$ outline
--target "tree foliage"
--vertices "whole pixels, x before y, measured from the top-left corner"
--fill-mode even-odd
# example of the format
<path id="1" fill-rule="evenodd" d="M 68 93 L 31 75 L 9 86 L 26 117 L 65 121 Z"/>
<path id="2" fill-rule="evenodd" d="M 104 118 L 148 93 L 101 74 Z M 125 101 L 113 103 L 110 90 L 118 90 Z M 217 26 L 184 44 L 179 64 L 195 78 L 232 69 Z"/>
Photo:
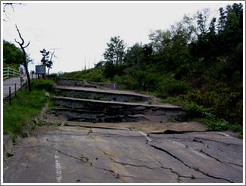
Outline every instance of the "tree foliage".
<path id="1" fill-rule="evenodd" d="M 116 80 L 121 83 L 124 82 L 128 88 L 143 91 L 150 91 L 163 98 L 171 96 L 182 99 L 198 106 L 197 108 L 205 108 L 211 111 L 216 117 L 224 119 L 232 124 L 236 123 L 242 125 L 243 103 L 243 5 L 234 3 L 233 5 L 229 5 L 225 8 L 221 7 L 219 10 L 219 17 L 211 17 L 209 10 L 198 11 L 193 17 L 186 16 L 179 22 L 173 25 L 169 29 L 153 31 L 149 36 L 150 42 L 147 44 L 137 43 L 125 50 L 125 43 L 118 37 L 113 37 L 107 45 L 108 47 L 104 53 L 105 61 L 98 63 L 95 68 L 100 68 L 107 80 Z"/>
<path id="2" fill-rule="evenodd" d="M 7 41 L 3 40 L 3 62 L 7 64 L 20 64 L 23 60 L 23 54 L 20 48 L 16 47 L 14 44 Z"/>
<path id="3" fill-rule="evenodd" d="M 50 51 L 46 51 L 46 49 L 41 50 L 40 52 L 42 55 L 43 56 L 41 60 L 43 66 L 44 64 L 48 69 L 48 75 L 49 73 L 50 68 L 52 68 L 53 64 L 53 59 L 54 51 L 50 56 Z"/>
<path id="4" fill-rule="evenodd" d="M 114 36 L 116 37 L 111 37 L 110 41 L 111 42 L 107 43 L 108 48 L 107 46 L 105 53 L 104 51 L 104 57 L 108 64 L 109 63 L 115 64 L 117 65 L 123 63 L 124 56 L 125 50 L 125 45 L 123 40 L 119 38 L 121 37 L 119 36 Z"/>

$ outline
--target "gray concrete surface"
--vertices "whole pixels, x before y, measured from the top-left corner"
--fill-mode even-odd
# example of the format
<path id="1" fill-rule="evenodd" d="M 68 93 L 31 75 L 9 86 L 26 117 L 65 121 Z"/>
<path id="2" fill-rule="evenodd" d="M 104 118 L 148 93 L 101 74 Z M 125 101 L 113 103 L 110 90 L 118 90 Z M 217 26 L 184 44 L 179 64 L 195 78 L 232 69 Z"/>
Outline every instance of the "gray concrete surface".
<path id="1" fill-rule="evenodd" d="M 3 179 L 3 183 L 194 183 L 242 183 L 243 179 L 243 141 L 223 133 L 215 132 L 188 132 L 184 134 L 149 134 L 139 131 L 133 131 L 123 128 L 110 130 L 110 129 L 91 128 L 60 126 L 62 127 L 48 127 L 43 126 L 38 128 L 34 136 L 22 139 L 15 148 L 14 155 L 7 160 L 4 168 Z"/>
<path id="2" fill-rule="evenodd" d="M 15 77 L 13 78 L 8 79 L 4 80 L 3 81 L 3 99 L 4 99 L 9 96 L 9 87 L 11 87 L 11 93 L 13 94 L 15 91 L 15 83 L 16 85 L 16 89 L 19 90 L 21 88 L 20 77 Z M 27 79 L 25 75 L 24 80 L 25 83 Z"/>
<path id="3" fill-rule="evenodd" d="M 78 87 L 61 86 L 56 86 L 57 89 L 66 90 L 82 91 L 85 92 L 93 92 L 100 93 L 115 94 L 120 96 L 123 95 L 130 95 L 142 97 L 147 98 L 151 97 L 149 96 L 147 96 L 143 94 L 137 93 L 132 91 L 120 90 L 113 90 L 92 88 Z"/>

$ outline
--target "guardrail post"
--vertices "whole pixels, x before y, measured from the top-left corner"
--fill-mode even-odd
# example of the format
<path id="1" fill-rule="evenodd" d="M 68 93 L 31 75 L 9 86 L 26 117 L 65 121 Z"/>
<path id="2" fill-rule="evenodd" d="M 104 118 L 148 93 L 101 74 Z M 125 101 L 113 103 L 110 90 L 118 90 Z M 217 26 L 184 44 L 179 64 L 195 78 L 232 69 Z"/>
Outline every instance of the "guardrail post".
<path id="1" fill-rule="evenodd" d="M 15 84 L 15 98 L 16 96 L 16 82 Z"/>
<path id="2" fill-rule="evenodd" d="M 9 87 L 9 103 L 11 106 L 11 87 Z"/>
<path id="3" fill-rule="evenodd" d="M 7 69 L 7 77 L 9 77 L 9 67 L 7 67 L 8 71 Z"/>

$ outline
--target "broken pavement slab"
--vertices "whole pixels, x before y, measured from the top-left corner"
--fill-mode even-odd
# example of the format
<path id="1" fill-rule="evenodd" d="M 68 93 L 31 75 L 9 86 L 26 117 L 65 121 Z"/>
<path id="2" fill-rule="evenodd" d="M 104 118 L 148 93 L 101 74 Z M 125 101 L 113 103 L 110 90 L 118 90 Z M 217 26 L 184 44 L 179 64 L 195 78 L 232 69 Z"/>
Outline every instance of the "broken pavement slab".
<path id="1" fill-rule="evenodd" d="M 70 97 L 79 98 L 86 99 L 84 98 L 97 99 L 107 101 L 114 100 L 112 101 L 129 102 L 145 102 L 150 101 L 152 100 L 150 96 L 148 96 L 130 91 L 109 90 L 92 88 L 76 87 L 60 86 L 56 86 L 57 91 L 57 95 L 69 96 Z"/>
<path id="2" fill-rule="evenodd" d="M 167 121 L 174 120 L 181 121 L 185 120 L 185 115 L 184 110 L 180 106 L 168 104 L 155 104 L 133 103 L 125 102 L 107 101 L 87 99 L 74 98 L 68 97 L 54 96 L 56 108 L 55 106 L 54 110 L 60 114 L 63 114 L 68 120 L 81 121 L 101 122 L 105 122 L 130 121 L 149 120 L 158 121 Z"/>
<path id="3" fill-rule="evenodd" d="M 223 180 L 232 183 L 239 182 L 243 182 L 243 163 L 242 159 L 243 155 L 243 141 L 239 139 L 231 137 L 231 136 L 225 133 L 219 132 L 202 132 L 200 133 L 194 132 L 190 133 L 180 134 L 170 134 L 159 137 L 155 134 L 150 134 L 150 138 L 153 139 L 150 143 L 151 146 L 159 150 L 169 154 L 177 160 L 186 166 L 199 172 L 209 177 Z"/>
<path id="4" fill-rule="evenodd" d="M 39 128 L 33 137 L 23 138 L 16 147 L 14 152 L 14 156 L 9 158 L 4 174 L 4 183 L 78 183 L 180 183 L 241 183 L 243 180 L 243 167 L 240 166 L 242 161 L 242 140 L 215 132 L 197 132 L 181 134 L 147 134 L 138 131 L 110 129 L 71 127 L 49 127 L 45 126 Z M 88 161 L 81 160 L 81 155 L 88 158 Z M 234 158 L 238 159 L 235 164 Z M 232 154 L 232 149 L 236 151 Z M 228 157 L 225 161 L 224 157 Z"/>

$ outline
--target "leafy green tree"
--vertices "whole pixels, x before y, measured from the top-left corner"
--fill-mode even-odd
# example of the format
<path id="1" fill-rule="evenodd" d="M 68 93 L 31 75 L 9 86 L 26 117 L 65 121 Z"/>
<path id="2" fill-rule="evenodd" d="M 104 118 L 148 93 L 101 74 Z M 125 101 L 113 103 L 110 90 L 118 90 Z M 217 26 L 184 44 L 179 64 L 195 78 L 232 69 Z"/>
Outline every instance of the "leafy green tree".
<path id="1" fill-rule="evenodd" d="M 50 51 L 46 51 L 46 49 L 41 50 L 40 52 L 42 55 L 43 56 L 41 60 L 43 66 L 44 64 L 48 69 L 48 73 L 49 75 L 49 71 L 52 67 L 53 63 L 53 58 L 55 51 L 50 55 Z"/>
<path id="2" fill-rule="evenodd" d="M 205 37 L 205 36 L 208 31 L 208 23 L 207 23 L 209 16 L 210 18 L 209 13 L 210 12 L 209 9 L 204 9 L 203 12 L 198 12 L 196 16 L 198 26 L 197 28 L 197 32 L 198 38 L 201 37 Z"/>
<path id="3" fill-rule="evenodd" d="M 55 52 L 56 51 L 52 52 L 49 60 L 46 65 L 48 69 L 48 73 L 49 75 L 49 70 L 52 68 L 53 64 L 53 57 Z"/>
<path id="4" fill-rule="evenodd" d="M 103 55 L 104 55 L 105 60 L 109 63 L 115 64 L 117 65 L 123 63 L 124 56 L 125 52 L 125 47 L 126 47 L 123 40 L 120 39 L 120 36 L 114 36 L 116 37 L 111 37 L 110 41 L 111 42 L 107 43 L 108 48 L 106 48 L 106 50 Z"/>
<path id="5" fill-rule="evenodd" d="M 49 60 L 49 56 L 50 52 L 45 50 L 44 48 L 42 51 L 39 52 L 43 55 L 41 56 L 43 56 L 41 60 L 43 66 L 44 64 L 46 67 Z"/>
<path id="6" fill-rule="evenodd" d="M 194 38 L 194 34 L 195 30 L 193 25 L 192 24 L 192 19 L 186 16 L 185 16 L 183 20 L 175 25 L 172 26 L 171 29 L 165 30 L 167 31 L 158 30 L 154 32 L 149 35 L 150 36 L 151 44 L 153 47 L 155 58 L 156 61 L 159 67 L 158 67 L 160 71 L 165 71 L 165 72 L 177 69 L 180 65 L 184 64 L 189 62 L 189 50 L 188 45 Z"/>
<path id="7" fill-rule="evenodd" d="M 23 54 L 20 48 L 17 47 L 13 44 L 9 42 L 4 40 L 3 43 L 3 62 L 7 64 L 20 64 L 23 60 Z"/>
<path id="8" fill-rule="evenodd" d="M 218 33 L 220 33 L 224 30 L 226 22 L 226 15 L 224 14 L 226 14 L 223 8 L 221 6 L 219 9 L 220 15 L 219 22 L 218 23 L 218 27 L 217 25 L 218 29 Z"/>
<path id="9" fill-rule="evenodd" d="M 129 67 L 132 66 L 136 66 L 139 71 L 140 67 L 140 64 L 143 63 L 144 59 L 144 52 L 142 44 L 136 43 L 136 44 L 129 48 L 128 49 L 125 56 L 125 62 Z"/>

